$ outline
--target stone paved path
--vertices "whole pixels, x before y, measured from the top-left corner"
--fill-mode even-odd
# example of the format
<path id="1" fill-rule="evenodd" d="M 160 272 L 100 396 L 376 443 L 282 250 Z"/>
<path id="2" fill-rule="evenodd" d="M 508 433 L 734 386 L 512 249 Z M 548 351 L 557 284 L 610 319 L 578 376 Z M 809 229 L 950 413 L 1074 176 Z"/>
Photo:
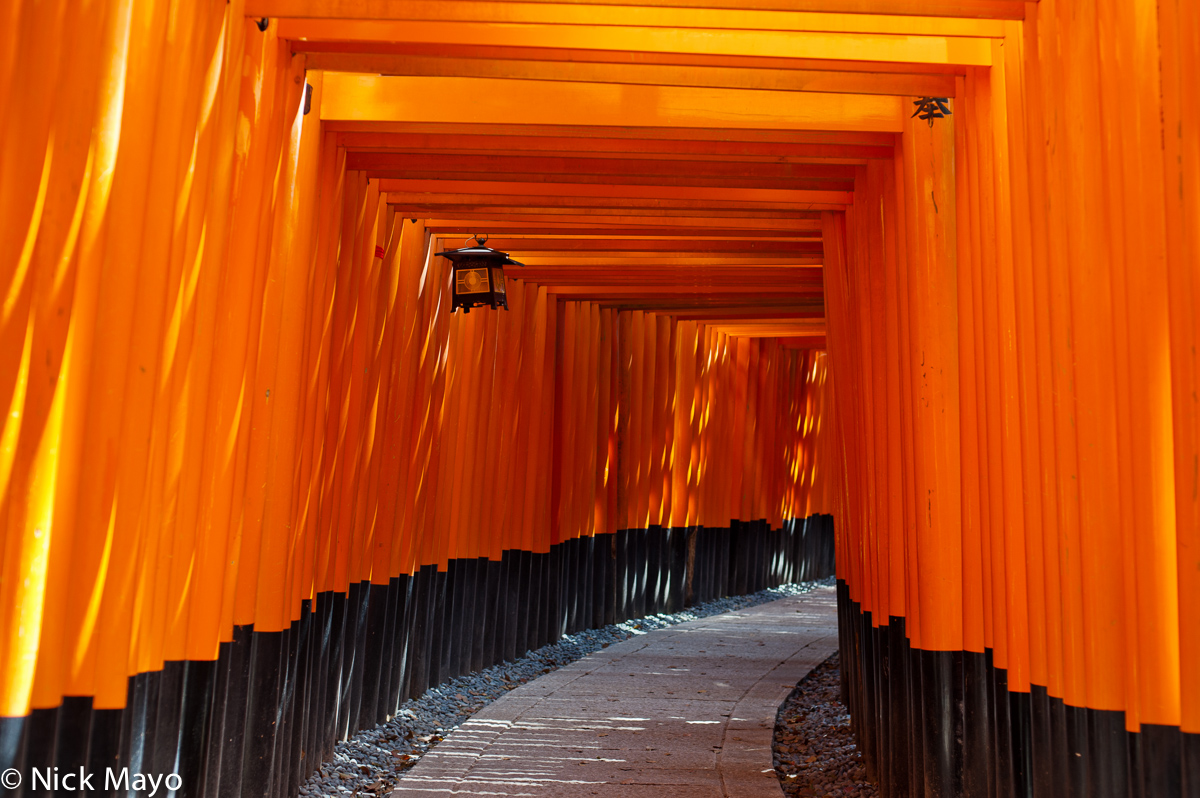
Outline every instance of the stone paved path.
<path id="1" fill-rule="evenodd" d="M 776 709 L 797 682 L 837 648 L 835 589 L 821 587 L 811 593 L 678 625 L 623 641 L 522 686 L 482 710 L 444 740 L 405 775 L 394 795 L 400 798 L 443 798 L 448 795 L 553 796 L 600 796 L 604 798 L 779 798 L 782 794 L 772 767 L 771 745 Z"/>

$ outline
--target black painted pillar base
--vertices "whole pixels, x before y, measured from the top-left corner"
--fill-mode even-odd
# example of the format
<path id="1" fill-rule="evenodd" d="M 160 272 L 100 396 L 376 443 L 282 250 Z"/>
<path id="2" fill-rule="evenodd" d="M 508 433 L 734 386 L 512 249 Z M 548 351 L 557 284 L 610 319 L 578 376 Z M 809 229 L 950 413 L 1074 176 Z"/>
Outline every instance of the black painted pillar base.
<path id="1" fill-rule="evenodd" d="M 1068 706 L 1037 684 L 1028 693 L 1009 689 L 1006 669 L 995 667 L 992 652 L 924 651 L 909 646 L 903 618 L 889 618 L 886 627 L 876 625 L 868 612 L 850 598 L 849 586 L 837 580 L 842 699 L 851 712 L 851 724 L 870 773 L 878 777 L 884 798 L 1165 798 L 1200 798 L 1200 734 L 1183 733 L 1178 727 L 1144 725 L 1137 733 L 1126 730 L 1124 713 Z"/>
<path id="2" fill-rule="evenodd" d="M 69 697 L 57 708 L 36 710 L 21 718 L 0 718 L 0 772 L 13 766 L 27 776 L 32 767 L 103 773 L 106 768 L 178 772 L 184 783 L 179 796 L 256 796 L 290 798 L 320 763 L 331 758 L 336 741 L 390 718 L 403 702 L 456 675 L 481 670 L 558 639 L 560 635 L 767 587 L 789 580 L 819 578 L 833 574 L 833 526 L 829 516 L 814 516 L 773 529 L 763 520 L 734 521 L 728 528 L 685 527 L 624 530 L 560 542 L 545 553 L 506 549 L 498 560 L 453 558 L 442 571 L 430 564 L 381 584 L 355 583 L 344 592 L 324 592 L 302 603 L 298 619 L 286 631 L 266 632 L 239 625 L 213 662 L 167 662 L 162 670 L 130 678 L 125 708 L 96 710 L 89 698 Z M 1173 750 L 1182 783 L 1195 784 L 1200 778 L 1200 758 L 1190 740 L 1181 738 Z M 885 652 L 894 675 L 896 629 L 874 630 L 872 650 Z M 27 778 L 22 788 L 4 793 L 22 798 L 50 792 L 34 790 Z M 895 695 L 884 712 L 896 728 Z M 894 732 L 875 742 L 876 749 L 898 739 Z M 1147 762 L 1158 754 L 1142 748 L 1137 755 Z M 117 798 L 100 783 L 94 792 Z M 1160 782 L 1145 781 L 1147 791 Z"/>

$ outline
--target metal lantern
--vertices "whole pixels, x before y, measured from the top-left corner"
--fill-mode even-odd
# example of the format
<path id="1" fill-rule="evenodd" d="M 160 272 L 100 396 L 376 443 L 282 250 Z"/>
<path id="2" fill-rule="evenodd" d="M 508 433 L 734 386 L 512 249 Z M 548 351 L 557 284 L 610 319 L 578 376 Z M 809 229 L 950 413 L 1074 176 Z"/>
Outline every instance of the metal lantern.
<path id="1" fill-rule="evenodd" d="M 453 273 L 452 292 L 452 311 L 462 308 L 465 313 L 477 306 L 503 307 L 508 310 L 503 266 L 508 265 L 524 266 L 504 253 L 484 246 L 487 236 L 476 236 L 477 246 L 444 251 L 437 253 L 451 261 Z"/>

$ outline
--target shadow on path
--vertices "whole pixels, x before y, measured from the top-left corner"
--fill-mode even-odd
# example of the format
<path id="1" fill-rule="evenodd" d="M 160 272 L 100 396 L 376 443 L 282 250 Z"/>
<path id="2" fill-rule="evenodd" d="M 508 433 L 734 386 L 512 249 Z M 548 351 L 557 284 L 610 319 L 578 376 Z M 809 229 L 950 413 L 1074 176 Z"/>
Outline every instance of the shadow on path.
<path id="1" fill-rule="evenodd" d="M 781 791 L 772 766 L 772 736 L 777 708 L 799 680 L 837 648 L 835 589 L 824 587 L 803 595 L 685 623 L 617 643 L 508 693 L 455 730 L 400 781 L 395 796 L 445 796 L 449 794 L 524 796 L 660 796 L 667 791 L 678 798 L 780 796 Z"/>

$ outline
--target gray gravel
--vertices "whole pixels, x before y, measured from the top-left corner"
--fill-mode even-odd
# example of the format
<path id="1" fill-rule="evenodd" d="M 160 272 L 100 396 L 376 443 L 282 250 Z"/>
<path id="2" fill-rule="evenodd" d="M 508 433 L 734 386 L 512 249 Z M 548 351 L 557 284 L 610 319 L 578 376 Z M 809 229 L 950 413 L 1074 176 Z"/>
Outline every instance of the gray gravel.
<path id="1" fill-rule="evenodd" d="M 422 697 L 405 702 L 393 719 L 372 729 L 365 730 L 336 745 L 333 759 L 324 763 L 299 789 L 300 796 L 327 798 L 346 795 L 382 795 L 393 790 L 404 773 L 442 739 L 480 709 L 520 685 L 617 642 L 661 628 L 809 592 L 813 587 L 834 585 L 834 578 L 818 581 L 788 584 L 753 594 L 715 600 L 672 614 L 660 614 L 561 637 L 559 641 L 478 673 L 459 677 L 427 691 Z"/>
<path id="2" fill-rule="evenodd" d="M 848 709 L 840 702 L 840 657 L 836 652 L 801 680 L 782 705 L 777 715 L 773 748 L 775 768 L 785 794 L 790 797 L 843 798 L 877 798 L 878 786 L 866 779 L 865 765 L 853 739 Z"/>

